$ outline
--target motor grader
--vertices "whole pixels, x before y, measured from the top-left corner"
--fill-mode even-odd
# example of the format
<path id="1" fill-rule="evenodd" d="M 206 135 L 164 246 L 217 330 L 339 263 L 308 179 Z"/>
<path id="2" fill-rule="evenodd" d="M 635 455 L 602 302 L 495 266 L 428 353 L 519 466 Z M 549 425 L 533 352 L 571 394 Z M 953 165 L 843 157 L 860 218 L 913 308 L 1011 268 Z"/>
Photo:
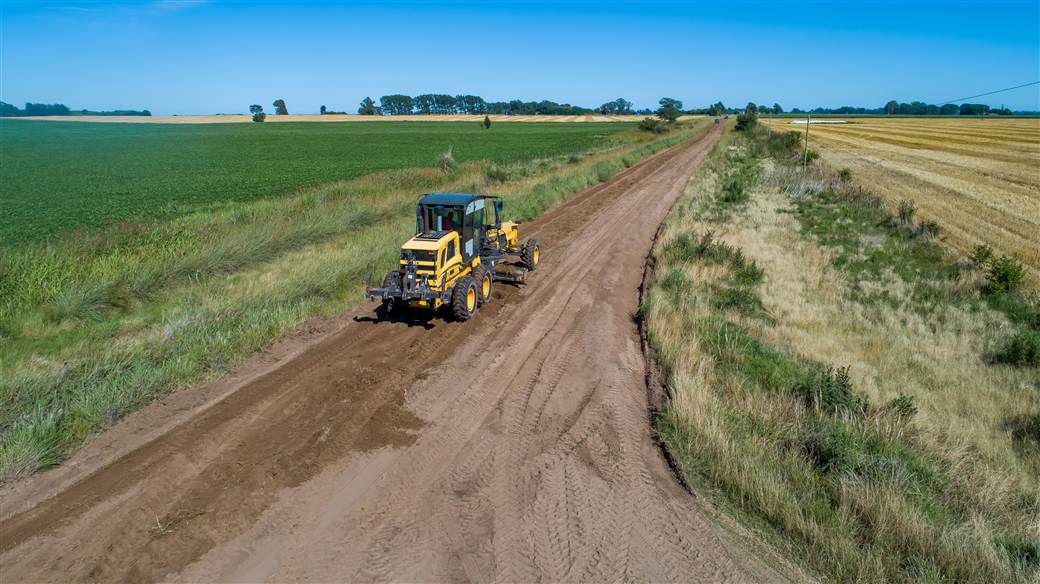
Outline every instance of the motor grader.
<path id="1" fill-rule="evenodd" d="M 491 301 L 495 281 L 524 282 L 528 271 L 538 268 L 540 253 L 537 240 L 529 239 L 521 243 L 517 222 L 501 220 L 502 200 L 498 197 L 469 194 L 426 194 L 419 199 L 416 214 L 417 224 L 416 235 L 402 245 L 398 267 L 387 274 L 379 288 L 366 287 L 366 298 L 381 300 L 386 313 L 395 313 L 410 308 L 424 308 L 436 310 L 448 305 L 456 320 L 465 321 L 472 317 L 480 306 Z M 498 264 L 509 257 L 518 257 L 522 266 L 510 271 L 498 270 Z"/>

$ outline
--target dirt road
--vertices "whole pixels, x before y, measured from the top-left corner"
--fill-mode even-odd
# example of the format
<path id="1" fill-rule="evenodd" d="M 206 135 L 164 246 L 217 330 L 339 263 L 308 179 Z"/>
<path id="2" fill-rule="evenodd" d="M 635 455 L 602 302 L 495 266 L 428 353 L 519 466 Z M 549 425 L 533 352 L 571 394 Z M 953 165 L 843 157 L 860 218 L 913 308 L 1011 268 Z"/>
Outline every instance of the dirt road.
<path id="1" fill-rule="evenodd" d="M 0 535 L 4 581 L 262 581 L 452 581 L 671 580 L 744 581 L 769 575 L 721 538 L 674 480 L 650 437 L 644 362 L 634 315 L 645 260 L 658 224 L 721 131 L 715 127 L 704 137 L 657 155 L 609 182 L 575 196 L 524 229 L 542 240 L 543 266 L 522 289 L 499 284 L 494 301 L 464 325 L 434 319 L 396 322 L 376 321 L 369 304 L 332 332 L 308 341 L 278 364 L 263 363 L 211 386 L 203 395 L 221 396 L 181 414 L 184 421 L 142 442 L 138 432 L 124 431 L 126 444 L 109 439 L 93 470 L 87 462 L 6 493 Z"/>

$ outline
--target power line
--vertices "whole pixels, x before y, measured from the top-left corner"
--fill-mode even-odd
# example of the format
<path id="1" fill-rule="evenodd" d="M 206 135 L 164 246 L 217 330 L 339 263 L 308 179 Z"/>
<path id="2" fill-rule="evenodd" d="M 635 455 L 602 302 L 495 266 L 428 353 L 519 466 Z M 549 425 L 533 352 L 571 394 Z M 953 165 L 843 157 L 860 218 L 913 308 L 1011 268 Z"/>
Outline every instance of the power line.
<path id="1" fill-rule="evenodd" d="M 1040 84 L 1040 80 L 1007 88 L 976 95 L 961 98 L 952 100 L 947 100 L 938 103 L 954 103 L 985 96 L 1030 86 Z"/>

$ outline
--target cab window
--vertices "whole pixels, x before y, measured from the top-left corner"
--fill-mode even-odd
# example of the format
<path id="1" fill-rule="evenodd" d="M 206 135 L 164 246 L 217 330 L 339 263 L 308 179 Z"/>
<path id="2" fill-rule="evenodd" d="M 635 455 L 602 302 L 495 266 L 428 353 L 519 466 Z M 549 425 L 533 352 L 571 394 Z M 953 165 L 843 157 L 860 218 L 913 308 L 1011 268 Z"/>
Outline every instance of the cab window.
<path id="1" fill-rule="evenodd" d="M 452 261 L 456 255 L 456 251 L 455 240 L 451 240 L 448 244 L 446 253 L 445 258 L 445 263 Z"/>
<path id="2" fill-rule="evenodd" d="M 455 207 L 436 205 L 424 206 L 421 216 L 421 223 L 419 227 L 419 232 L 436 232 L 454 230 L 460 230 L 462 226 L 462 209 Z"/>
<path id="3" fill-rule="evenodd" d="M 495 201 L 493 205 L 489 200 L 489 204 L 485 204 L 485 210 L 484 225 L 492 226 L 498 223 L 497 212 L 497 201 Z"/>

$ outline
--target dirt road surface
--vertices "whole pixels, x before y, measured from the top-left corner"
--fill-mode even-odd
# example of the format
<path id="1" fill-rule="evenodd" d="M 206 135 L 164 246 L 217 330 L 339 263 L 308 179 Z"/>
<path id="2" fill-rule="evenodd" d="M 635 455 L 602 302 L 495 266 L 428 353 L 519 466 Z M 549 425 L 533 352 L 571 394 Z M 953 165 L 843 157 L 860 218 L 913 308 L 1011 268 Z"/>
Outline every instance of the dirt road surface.
<path id="1" fill-rule="evenodd" d="M 128 418 L 70 465 L 6 490 L 0 532 L 0 561 L 5 581 L 501 581 L 505 582 L 655 580 L 747 581 L 773 578 L 699 512 L 693 497 L 679 487 L 651 438 L 644 360 L 634 316 L 644 266 L 657 226 L 721 131 L 716 127 L 703 137 L 654 156 L 610 182 L 578 194 L 523 229 L 541 240 L 544 264 L 522 288 L 499 284 L 493 301 L 466 324 L 435 318 L 392 321 L 375 319 L 371 304 L 355 310 L 329 331 L 281 346 L 279 362 L 267 358 L 198 392 L 210 401 L 177 410 L 173 426 L 158 423 L 164 404 Z"/>

